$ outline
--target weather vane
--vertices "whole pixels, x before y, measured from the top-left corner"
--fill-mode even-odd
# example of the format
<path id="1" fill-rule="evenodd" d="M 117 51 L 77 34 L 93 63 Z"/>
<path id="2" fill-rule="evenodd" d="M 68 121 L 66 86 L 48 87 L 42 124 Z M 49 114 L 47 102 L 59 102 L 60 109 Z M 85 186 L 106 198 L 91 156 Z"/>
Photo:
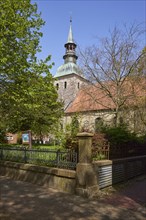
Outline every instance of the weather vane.
<path id="1" fill-rule="evenodd" d="M 72 23 L 72 12 L 70 12 L 70 23 Z"/>

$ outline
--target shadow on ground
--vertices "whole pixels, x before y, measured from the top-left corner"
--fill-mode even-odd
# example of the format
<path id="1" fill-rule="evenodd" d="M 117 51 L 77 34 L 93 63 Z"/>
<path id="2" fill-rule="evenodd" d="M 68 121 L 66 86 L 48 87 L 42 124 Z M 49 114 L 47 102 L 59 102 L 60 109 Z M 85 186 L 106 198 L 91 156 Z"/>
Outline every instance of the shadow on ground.
<path id="1" fill-rule="evenodd" d="M 56 191 L 57 190 L 50 189 L 24 182 L 12 180 L 6 177 L 0 176 L 0 220 L 78 220 L 76 219 L 83 220 L 83 219 L 90 220 L 146 220 L 146 209 L 135 201 L 123 194 L 118 195 L 114 195 L 109 197 L 90 199 L 85 199 L 78 196 L 68 194 Z"/>

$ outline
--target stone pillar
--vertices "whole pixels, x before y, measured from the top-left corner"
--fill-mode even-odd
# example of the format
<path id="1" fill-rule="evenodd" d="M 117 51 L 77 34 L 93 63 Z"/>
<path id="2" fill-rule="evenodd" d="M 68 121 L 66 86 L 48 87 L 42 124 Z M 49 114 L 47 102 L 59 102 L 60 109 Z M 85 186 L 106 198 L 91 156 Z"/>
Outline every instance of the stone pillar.
<path id="1" fill-rule="evenodd" d="M 79 154 L 78 159 L 79 159 L 78 163 L 76 167 L 76 193 L 79 195 L 87 197 L 93 197 L 94 194 L 98 192 L 98 187 L 97 176 L 94 170 L 92 163 L 91 152 L 92 140 L 93 134 L 85 132 L 77 134 L 77 136 L 79 140 L 79 147 L 78 152 Z"/>

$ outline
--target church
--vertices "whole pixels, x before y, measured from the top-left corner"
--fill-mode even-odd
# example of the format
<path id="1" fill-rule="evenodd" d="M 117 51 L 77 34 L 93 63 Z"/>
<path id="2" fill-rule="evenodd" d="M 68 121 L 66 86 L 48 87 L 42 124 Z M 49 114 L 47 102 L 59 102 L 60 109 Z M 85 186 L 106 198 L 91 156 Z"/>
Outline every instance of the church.
<path id="1" fill-rule="evenodd" d="M 64 130 L 67 124 L 71 124 L 75 117 L 76 122 L 81 130 L 87 130 L 93 132 L 97 132 L 102 125 L 115 125 L 115 106 L 111 99 L 106 95 L 103 94 L 103 90 L 95 88 L 84 76 L 83 72 L 77 64 L 78 57 L 76 54 L 76 49 L 77 45 L 74 41 L 72 27 L 72 20 L 70 20 L 70 24 L 68 36 L 67 41 L 64 46 L 65 48 L 65 55 L 63 56 L 64 64 L 59 67 L 54 77 L 55 79 L 55 84 L 58 94 L 59 100 L 64 103 L 64 117 L 62 123 Z M 124 117 L 122 115 L 120 119 L 122 123 L 126 123 L 131 131 L 137 131 L 141 130 L 141 125 L 138 121 L 138 114 L 133 110 L 127 114 L 127 111 Z M 146 130 L 145 125 L 142 129 Z"/>
<path id="2" fill-rule="evenodd" d="M 97 103 L 92 97 L 88 95 L 87 91 L 94 90 L 87 79 L 85 79 L 81 69 L 77 64 L 77 60 L 78 58 L 76 54 L 76 49 L 77 45 L 75 43 L 73 37 L 72 26 L 72 22 L 70 19 L 70 24 L 67 42 L 64 46 L 66 50 L 65 51 L 65 55 L 63 56 L 64 64 L 59 67 L 54 77 L 55 79 L 55 85 L 57 89 L 59 98 L 64 104 L 64 111 L 65 115 L 63 119 L 63 127 L 71 123 L 74 116 L 76 115 L 76 119 L 77 119 L 81 129 L 87 129 L 91 131 L 95 131 L 98 127 L 104 123 L 108 124 L 114 122 L 114 112 L 108 109 L 101 103 Z M 107 99 L 103 98 L 102 102 L 108 102 L 108 106 L 114 107 L 110 100 L 106 97 Z M 101 96 L 101 91 L 98 91 L 98 95 Z"/>
<path id="3" fill-rule="evenodd" d="M 95 132 L 100 130 L 103 125 L 115 126 L 115 106 L 110 97 L 104 94 L 104 91 L 99 88 L 95 87 L 85 78 L 82 70 L 77 64 L 78 57 L 76 54 L 76 48 L 77 46 L 73 38 L 72 24 L 72 20 L 70 20 L 70 24 L 68 36 L 67 41 L 64 46 L 65 48 L 65 55 L 63 56 L 64 64 L 59 67 L 54 77 L 55 80 L 54 83 L 58 93 L 58 99 L 63 102 L 64 106 L 64 115 L 61 121 L 61 125 L 65 131 L 67 125 L 69 125 L 73 122 L 79 127 L 80 131 L 86 131 Z M 124 109 L 125 113 L 122 112 L 120 120 L 121 120 L 121 123 L 125 123 L 131 131 L 140 134 L 145 134 L 146 130 L 146 107 L 145 103 L 142 110 L 142 114 L 140 114 L 138 107 L 138 110 L 134 104 L 130 110 Z M 17 134 L 8 133 L 6 137 L 8 143 L 17 143 Z M 142 92 L 141 88 L 136 88 L 136 94 L 141 93 L 139 97 L 145 98 L 146 92 Z M 146 86 L 146 78 L 143 78 L 143 85 Z M 144 123 L 141 122 L 143 116 Z"/>

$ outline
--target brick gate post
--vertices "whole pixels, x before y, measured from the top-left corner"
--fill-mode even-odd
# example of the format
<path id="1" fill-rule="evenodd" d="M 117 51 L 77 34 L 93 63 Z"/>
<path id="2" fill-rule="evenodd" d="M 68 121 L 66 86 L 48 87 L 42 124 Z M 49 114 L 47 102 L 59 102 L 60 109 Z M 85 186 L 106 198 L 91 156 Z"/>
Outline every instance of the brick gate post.
<path id="1" fill-rule="evenodd" d="M 91 151 L 92 141 L 93 134 L 85 132 L 77 134 L 77 135 L 79 143 L 79 147 L 78 152 L 79 153 L 78 160 L 79 160 L 77 165 L 76 168 L 76 193 L 79 195 L 87 197 L 91 197 L 96 193 L 98 192 L 99 186 L 98 188 L 97 176 L 94 170 L 92 163 Z"/>

